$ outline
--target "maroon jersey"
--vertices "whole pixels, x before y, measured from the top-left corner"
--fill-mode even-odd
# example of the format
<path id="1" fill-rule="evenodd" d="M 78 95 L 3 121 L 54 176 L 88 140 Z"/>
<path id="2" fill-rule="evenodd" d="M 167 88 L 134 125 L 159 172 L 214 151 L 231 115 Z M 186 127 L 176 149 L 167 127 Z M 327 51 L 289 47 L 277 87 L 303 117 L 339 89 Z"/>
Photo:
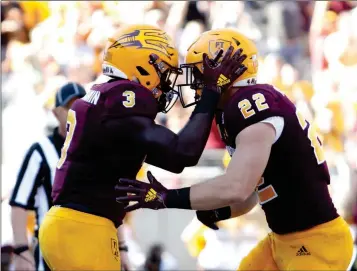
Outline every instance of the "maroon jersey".
<path id="1" fill-rule="evenodd" d="M 135 116 L 147 117 L 151 120 L 155 119 L 157 112 L 157 103 L 151 92 L 140 85 L 126 80 L 121 80 L 93 86 L 86 96 L 76 101 L 69 112 L 67 124 L 68 131 L 61 158 L 58 163 L 52 194 L 55 205 L 65 206 L 108 218 L 119 226 L 124 215 L 123 204 L 117 203 L 115 199 L 118 194 L 114 189 L 120 178 L 135 178 L 146 156 L 145 150 L 139 146 L 135 146 L 133 136 L 129 126 L 118 133 L 113 134 L 110 127 L 105 124 L 112 119 L 120 119 Z"/>
<path id="2" fill-rule="evenodd" d="M 242 130 L 251 125 L 273 117 L 281 117 L 284 121 L 283 129 L 279 138 L 273 145 L 268 163 L 261 179 L 257 186 L 257 190 L 262 207 L 265 212 L 269 227 L 276 233 L 281 234 L 304 230 L 331 220 L 338 216 L 328 190 L 330 178 L 327 166 L 324 157 L 321 143 L 317 136 L 313 126 L 298 113 L 293 103 L 283 94 L 270 85 L 260 84 L 241 88 L 234 94 L 222 112 L 218 112 L 216 117 L 223 138 L 231 155 L 235 148 L 235 138 Z"/>

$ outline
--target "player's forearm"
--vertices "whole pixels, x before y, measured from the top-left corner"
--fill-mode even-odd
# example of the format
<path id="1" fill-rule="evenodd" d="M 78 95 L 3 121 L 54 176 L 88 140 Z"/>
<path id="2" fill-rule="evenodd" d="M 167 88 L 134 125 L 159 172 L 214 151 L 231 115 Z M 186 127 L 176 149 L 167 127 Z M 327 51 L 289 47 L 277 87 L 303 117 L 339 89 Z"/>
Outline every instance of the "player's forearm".
<path id="1" fill-rule="evenodd" d="M 236 180 L 232 182 L 227 180 L 227 175 L 222 175 L 212 179 L 186 188 L 169 190 L 166 201 L 167 208 L 191 209 L 196 210 L 207 210 L 218 209 L 227 206 L 243 203 L 249 196 L 251 192 L 246 196 L 239 192 Z"/>
<path id="2" fill-rule="evenodd" d="M 178 134 L 176 147 L 176 151 L 182 158 L 184 166 L 192 166 L 196 165 L 204 149 L 210 133 L 215 111 L 220 97 L 218 93 L 211 90 L 204 90 L 201 100 L 191 115 L 190 119 L 182 130 Z"/>
<path id="3" fill-rule="evenodd" d="M 185 167 L 193 166 L 197 164 L 202 154 L 209 136 L 216 108 L 218 104 L 220 96 L 218 90 L 210 89 L 204 89 L 201 99 L 194 110 L 189 120 L 181 131 L 177 134 L 174 133 L 166 128 L 159 125 L 148 125 L 143 135 L 142 141 L 148 150 L 148 154 L 146 158 L 145 162 L 174 173 L 181 173 Z"/>
<path id="4" fill-rule="evenodd" d="M 217 209 L 222 207 L 229 206 L 237 204 L 242 204 L 245 200 L 241 200 L 234 185 L 230 182 L 227 181 L 227 178 L 224 174 L 208 181 L 197 184 L 192 186 L 190 190 L 190 196 L 191 208 L 195 210 L 208 210 Z"/>
<path id="5" fill-rule="evenodd" d="M 225 174 L 208 181 L 194 185 L 190 190 L 190 202 L 192 209 L 199 210 L 208 210 L 217 209 L 226 206 L 236 204 L 241 204 L 247 200 L 254 191 L 259 180 L 263 174 L 269 159 L 271 147 L 275 137 L 275 132 L 274 128 L 267 124 L 262 123 L 253 125 L 246 129 L 236 139 L 236 150 L 229 165 Z"/>
<path id="6" fill-rule="evenodd" d="M 248 213 L 249 212 L 255 207 L 258 202 L 258 197 L 256 192 L 253 192 L 251 196 L 245 201 L 241 203 L 237 203 L 230 206 L 231 214 L 231 218 L 241 216 Z"/>
<path id="7" fill-rule="evenodd" d="M 124 242 L 125 242 L 124 238 L 123 227 L 121 226 L 117 229 L 117 233 L 118 241 L 119 243 Z"/>
<path id="8" fill-rule="evenodd" d="M 28 243 L 27 230 L 27 218 L 28 214 L 27 210 L 19 207 L 12 207 L 11 210 L 11 219 L 13 232 L 14 244 L 16 246 L 23 245 L 27 245 Z"/>
<path id="9" fill-rule="evenodd" d="M 210 227 L 210 222 L 214 222 L 223 221 L 231 218 L 238 217 L 244 215 L 254 208 L 253 207 L 257 204 L 258 200 L 258 198 L 256 192 L 253 192 L 251 196 L 248 197 L 248 199 L 242 202 L 236 203 L 230 206 L 228 206 L 216 209 L 205 211 L 198 211 L 197 214 L 197 218 L 204 224 Z M 213 216 L 215 218 L 212 218 L 212 214 Z"/>
<path id="10" fill-rule="evenodd" d="M 253 166 L 245 163 L 240 163 L 235 165 L 235 170 L 227 170 L 226 174 L 222 175 L 210 180 L 196 184 L 191 187 L 173 190 L 169 190 L 166 202 L 167 202 L 167 208 L 191 209 L 198 210 L 211 210 L 234 205 L 243 205 L 245 201 L 247 201 L 254 191 L 256 182 L 251 181 L 257 179 L 256 174 L 257 173 L 251 174 L 257 168 Z M 238 156 L 244 155 L 249 156 L 241 147 L 242 152 Z"/>

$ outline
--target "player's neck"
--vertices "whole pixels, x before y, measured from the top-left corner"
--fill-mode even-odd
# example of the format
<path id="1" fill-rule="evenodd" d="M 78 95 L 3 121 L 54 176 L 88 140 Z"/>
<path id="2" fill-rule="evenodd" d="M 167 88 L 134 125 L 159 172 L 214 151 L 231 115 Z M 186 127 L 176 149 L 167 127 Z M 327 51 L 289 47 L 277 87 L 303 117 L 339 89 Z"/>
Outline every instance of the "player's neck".
<path id="1" fill-rule="evenodd" d="M 218 109 L 219 109 L 223 110 L 225 106 L 230 99 L 239 89 L 238 87 L 233 87 L 231 88 L 230 88 L 222 94 L 218 105 Z"/>

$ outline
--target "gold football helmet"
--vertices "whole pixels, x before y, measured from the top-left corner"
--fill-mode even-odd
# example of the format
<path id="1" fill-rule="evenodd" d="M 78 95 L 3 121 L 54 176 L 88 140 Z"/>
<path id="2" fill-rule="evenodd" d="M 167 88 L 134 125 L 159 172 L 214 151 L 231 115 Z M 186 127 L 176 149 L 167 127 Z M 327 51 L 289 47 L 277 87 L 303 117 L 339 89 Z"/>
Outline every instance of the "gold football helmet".
<path id="1" fill-rule="evenodd" d="M 205 32 L 188 48 L 186 56 L 185 63 L 180 66 L 184 72 L 186 81 L 185 83 L 177 85 L 180 93 L 180 97 L 183 107 L 187 107 L 197 103 L 200 98 L 203 85 L 202 75 L 203 69 L 202 61 L 204 52 L 211 58 L 215 58 L 218 53 L 222 48 L 225 52 L 231 45 L 235 48 L 232 55 L 239 49 L 243 50 L 242 54 L 246 54 L 247 58 L 243 63 L 247 68 L 246 72 L 235 81 L 232 86 L 235 87 L 239 87 L 256 84 L 256 81 L 258 69 L 258 52 L 254 43 L 248 37 L 233 29 L 224 28 L 226 29 L 222 29 L 212 30 Z M 186 104 L 183 98 L 183 88 L 188 87 L 195 90 L 195 101 L 189 104 Z"/>
<path id="2" fill-rule="evenodd" d="M 104 54 L 104 60 L 102 66 L 103 74 L 112 77 L 126 79 L 137 82 L 145 87 L 153 93 L 154 97 L 158 99 L 160 111 L 167 112 L 174 104 L 178 97 L 178 92 L 173 89 L 178 75 L 182 73 L 178 66 L 178 53 L 171 38 L 162 30 L 154 26 L 146 25 L 129 25 L 121 28 L 114 36 L 110 38 L 106 46 Z"/>

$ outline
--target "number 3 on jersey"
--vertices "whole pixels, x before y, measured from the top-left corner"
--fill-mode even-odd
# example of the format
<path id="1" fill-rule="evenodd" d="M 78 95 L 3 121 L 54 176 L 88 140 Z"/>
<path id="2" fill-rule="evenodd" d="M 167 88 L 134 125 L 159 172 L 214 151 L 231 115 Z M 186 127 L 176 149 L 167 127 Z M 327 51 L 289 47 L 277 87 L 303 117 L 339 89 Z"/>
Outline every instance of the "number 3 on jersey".
<path id="1" fill-rule="evenodd" d="M 76 125 L 76 112 L 70 109 L 68 112 L 67 121 L 67 133 L 65 141 L 61 151 L 61 156 L 57 164 L 57 168 L 60 169 L 65 161 L 67 156 L 67 151 L 71 143 Z"/>
<path id="2" fill-rule="evenodd" d="M 296 112 L 296 113 L 299 123 L 304 131 L 308 124 L 309 124 L 307 135 L 311 143 L 312 148 L 314 149 L 314 153 L 318 164 L 322 164 L 325 160 L 324 154 L 322 146 L 320 139 L 319 139 L 316 131 L 313 126 L 307 121 L 306 120 L 301 112 L 297 111 Z"/>
<path id="3" fill-rule="evenodd" d="M 134 107 L 135 103 L 135 93 L 132 91 L 126 90 L 128 91 L 124 91 L 122 95 L 126 97 L 126 101 L 123 101 L 123 105 L 127 108 L 131 108 Z"/>

